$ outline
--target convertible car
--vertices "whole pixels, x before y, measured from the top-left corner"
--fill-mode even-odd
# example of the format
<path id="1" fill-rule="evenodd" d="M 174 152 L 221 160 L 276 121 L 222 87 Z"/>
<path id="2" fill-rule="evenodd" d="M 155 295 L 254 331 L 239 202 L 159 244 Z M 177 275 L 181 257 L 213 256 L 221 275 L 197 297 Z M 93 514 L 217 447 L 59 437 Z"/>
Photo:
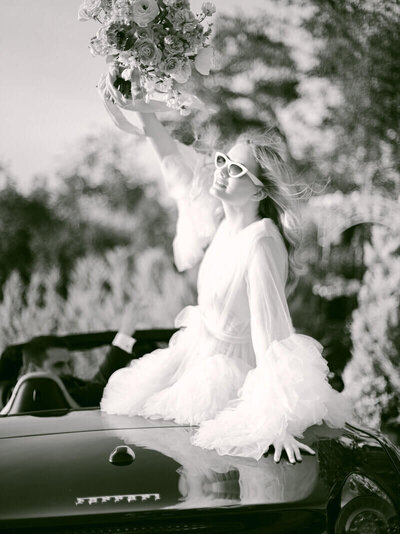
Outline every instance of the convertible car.
<path id="1" fill-rule="evenodd" d="M 190 438 L 197 428 L 160 420 L 148 420 L 140 417 L 112 416 L 100 412 L 98 408 L 77 408 L 72 406 L 68 395 L 58 381 L 47 375 L 31 375 L 22 381 L 7 411 L 0 418 L 0 459 L 1 465 L 0 532 L 73 533 L 251 533 L 400 533 L 400 451 L 382 434 L 351 425 L 339 430 L 320 425 L 308 429 L 303 440 L 317 452 L 315 456 L 304 454 L 302 462 L 292 466 L 284 456 L 278 464 L 273 461 L 273 452 L 266 453 L 259 461 L 232 456 L 224 456 L 191 445 Z M 114 332 L 69 336 L 71 350 L 82 350 L 111 342 Z M 167 341 L 173 331 L 142 331 L 142 343 Z"/>

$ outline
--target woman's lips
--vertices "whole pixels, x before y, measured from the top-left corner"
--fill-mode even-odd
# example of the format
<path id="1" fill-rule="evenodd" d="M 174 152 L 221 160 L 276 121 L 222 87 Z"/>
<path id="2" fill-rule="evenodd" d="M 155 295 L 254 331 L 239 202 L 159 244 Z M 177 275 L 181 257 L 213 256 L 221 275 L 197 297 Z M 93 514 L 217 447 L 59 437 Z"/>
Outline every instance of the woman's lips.
<path id="1" fill-rule="evenodd" d="M 226 184 L 221 181 L 220 182 L 217 178 L 217 180 L 215 180 L 214 185 L 218 187 L 218 188 L 225 189 L 223 190 L 227 189 L 227 184 Z"/>

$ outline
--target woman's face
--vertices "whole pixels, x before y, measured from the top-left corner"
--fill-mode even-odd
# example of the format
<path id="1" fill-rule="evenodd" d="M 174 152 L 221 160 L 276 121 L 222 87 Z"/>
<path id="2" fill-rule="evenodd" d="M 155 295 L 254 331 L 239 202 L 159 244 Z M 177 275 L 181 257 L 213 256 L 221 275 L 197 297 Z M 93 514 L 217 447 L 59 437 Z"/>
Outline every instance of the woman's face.
<path id="1" fill-rule="evenodd" d="M 238 178 L 230 177 L 228 173 L 228 169 L 226 165 L 223 169 L 215 169 L 213 185 L 210 190 L 211 194 L 225 202 L 231 204 L 238 206 L 243 205 L 254 199 L 254 196 L 259 188 L 254 184 L 248 175 L 244 175 Z M 230 160 L 243 164 L 248 170 L 257 176 L 257 164 L 249 145 L 244 143 L 240 143 L 233 146 L 227 154 Z"/>

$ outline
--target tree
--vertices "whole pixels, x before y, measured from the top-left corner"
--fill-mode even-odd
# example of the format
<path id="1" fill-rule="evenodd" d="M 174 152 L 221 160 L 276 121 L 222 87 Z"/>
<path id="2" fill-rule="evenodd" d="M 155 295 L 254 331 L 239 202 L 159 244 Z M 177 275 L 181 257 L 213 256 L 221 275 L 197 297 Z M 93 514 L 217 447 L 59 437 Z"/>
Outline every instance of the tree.
<path id="1" fill-rule="evenodd" d="M 298 74 L 295 62 L 291 57 L 290 50 L 276 28 L 282 27 L 282 22 L 274 9 L 269 6 L 257 17 L 247 17 L 240 15 L 222 15 L 218 17 L 212 43 L 216 53 L 216 67 L 207 78 L 194 72 L 186 88 L 195 93 L 215 111 L 208 118 L 201 114 L 188 117 L 185 121 L 181 121 L 178 129 L 186 139 L 192 141 L 203 132 L 205 125 L 215 127 L 223 141 L 231 140 L 248 128 L 271 129 L 278 132 L 286 142 L 286 134 L 279 117 L 279 111 L 297 98 Z"/>
<path id="2" fill-rule="evenodd" d="M 9 179 L 0 193 L 0 229 L 2 236 L 0 244 L 0 290 L 12 272 L 18 272 L 24 285 L 28 284 L 32 273 L 38 271 L 48 271 L 54 268 L 60 271 L 59 290 L 65 297 L 68 287 L 69 277 L 77 260 L 89 254 L 103 254 L 115 247 L 133 245 L 137 254 L 149 247 L 163 246 L 170 251 L 174 224 L 174 212 L 172 206 L 167 203 L 161 194 L 157 195 L 158 184 L 135 165 L 129 166 L 132 156 L 131 152 L 124 152 L 121 138 L 105 134 L 84 140 L 75 154 L 69 154 L 69 165 L 59 171 L 59 187 L 53 192 L 40 185 L 27 194 L 21 193 Z"/>
<path id="3" fill-rule="evenodd" d="M 345 175 L 350 182 L 384 188 L 396 196 L 400 193 L 398 179 L 395 184 L 390 176 L 395 169 L 398 177 L 400 170 L 400 64 L 398 58 L 398 51 L 400 47 L 400 12 L 396 0 L 331 0 L 327 2 L 319 0 L 309 0 L 315 9 L 312 15 L 305 24 L 318 44 L 317 63 L 308 75 L 327 79 L 340 90 L 341 98 L 332 107 L 323 127 L 335 131 L 336 146 L 331 155 L 331 173 Z"/>

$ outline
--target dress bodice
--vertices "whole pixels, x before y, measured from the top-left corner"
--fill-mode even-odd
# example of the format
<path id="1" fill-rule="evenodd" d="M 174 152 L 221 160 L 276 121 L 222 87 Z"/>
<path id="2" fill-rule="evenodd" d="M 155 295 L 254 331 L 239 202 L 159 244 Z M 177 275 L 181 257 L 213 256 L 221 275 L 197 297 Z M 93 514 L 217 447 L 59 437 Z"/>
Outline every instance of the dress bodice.
<path id="1" fill-rule="evenodd" d="M 249 341 L 251 337 L 250 314 L 248 288 L 248 267 L 252 259 L 253 253 L 259 239 L 268 236 L 272 238 L 281 245 L 281 240 L 279 232 L 271 219 L 263 219 L 252 223 L 233 235 L 229 235 L 226 225 L 226 221 L 222 221 L 211 243 L 204 256 L 199 270 L 198 285 L 198 302 L 202 316 L 206 322 L 214 331 L 223 333 L 243 341 Z M 286 251 L 282 251 L 282 245 L 279 250 L 283 253 L 275 260 L 280 261 L 280 266 L 283 281 L 286 277 Z"/>

